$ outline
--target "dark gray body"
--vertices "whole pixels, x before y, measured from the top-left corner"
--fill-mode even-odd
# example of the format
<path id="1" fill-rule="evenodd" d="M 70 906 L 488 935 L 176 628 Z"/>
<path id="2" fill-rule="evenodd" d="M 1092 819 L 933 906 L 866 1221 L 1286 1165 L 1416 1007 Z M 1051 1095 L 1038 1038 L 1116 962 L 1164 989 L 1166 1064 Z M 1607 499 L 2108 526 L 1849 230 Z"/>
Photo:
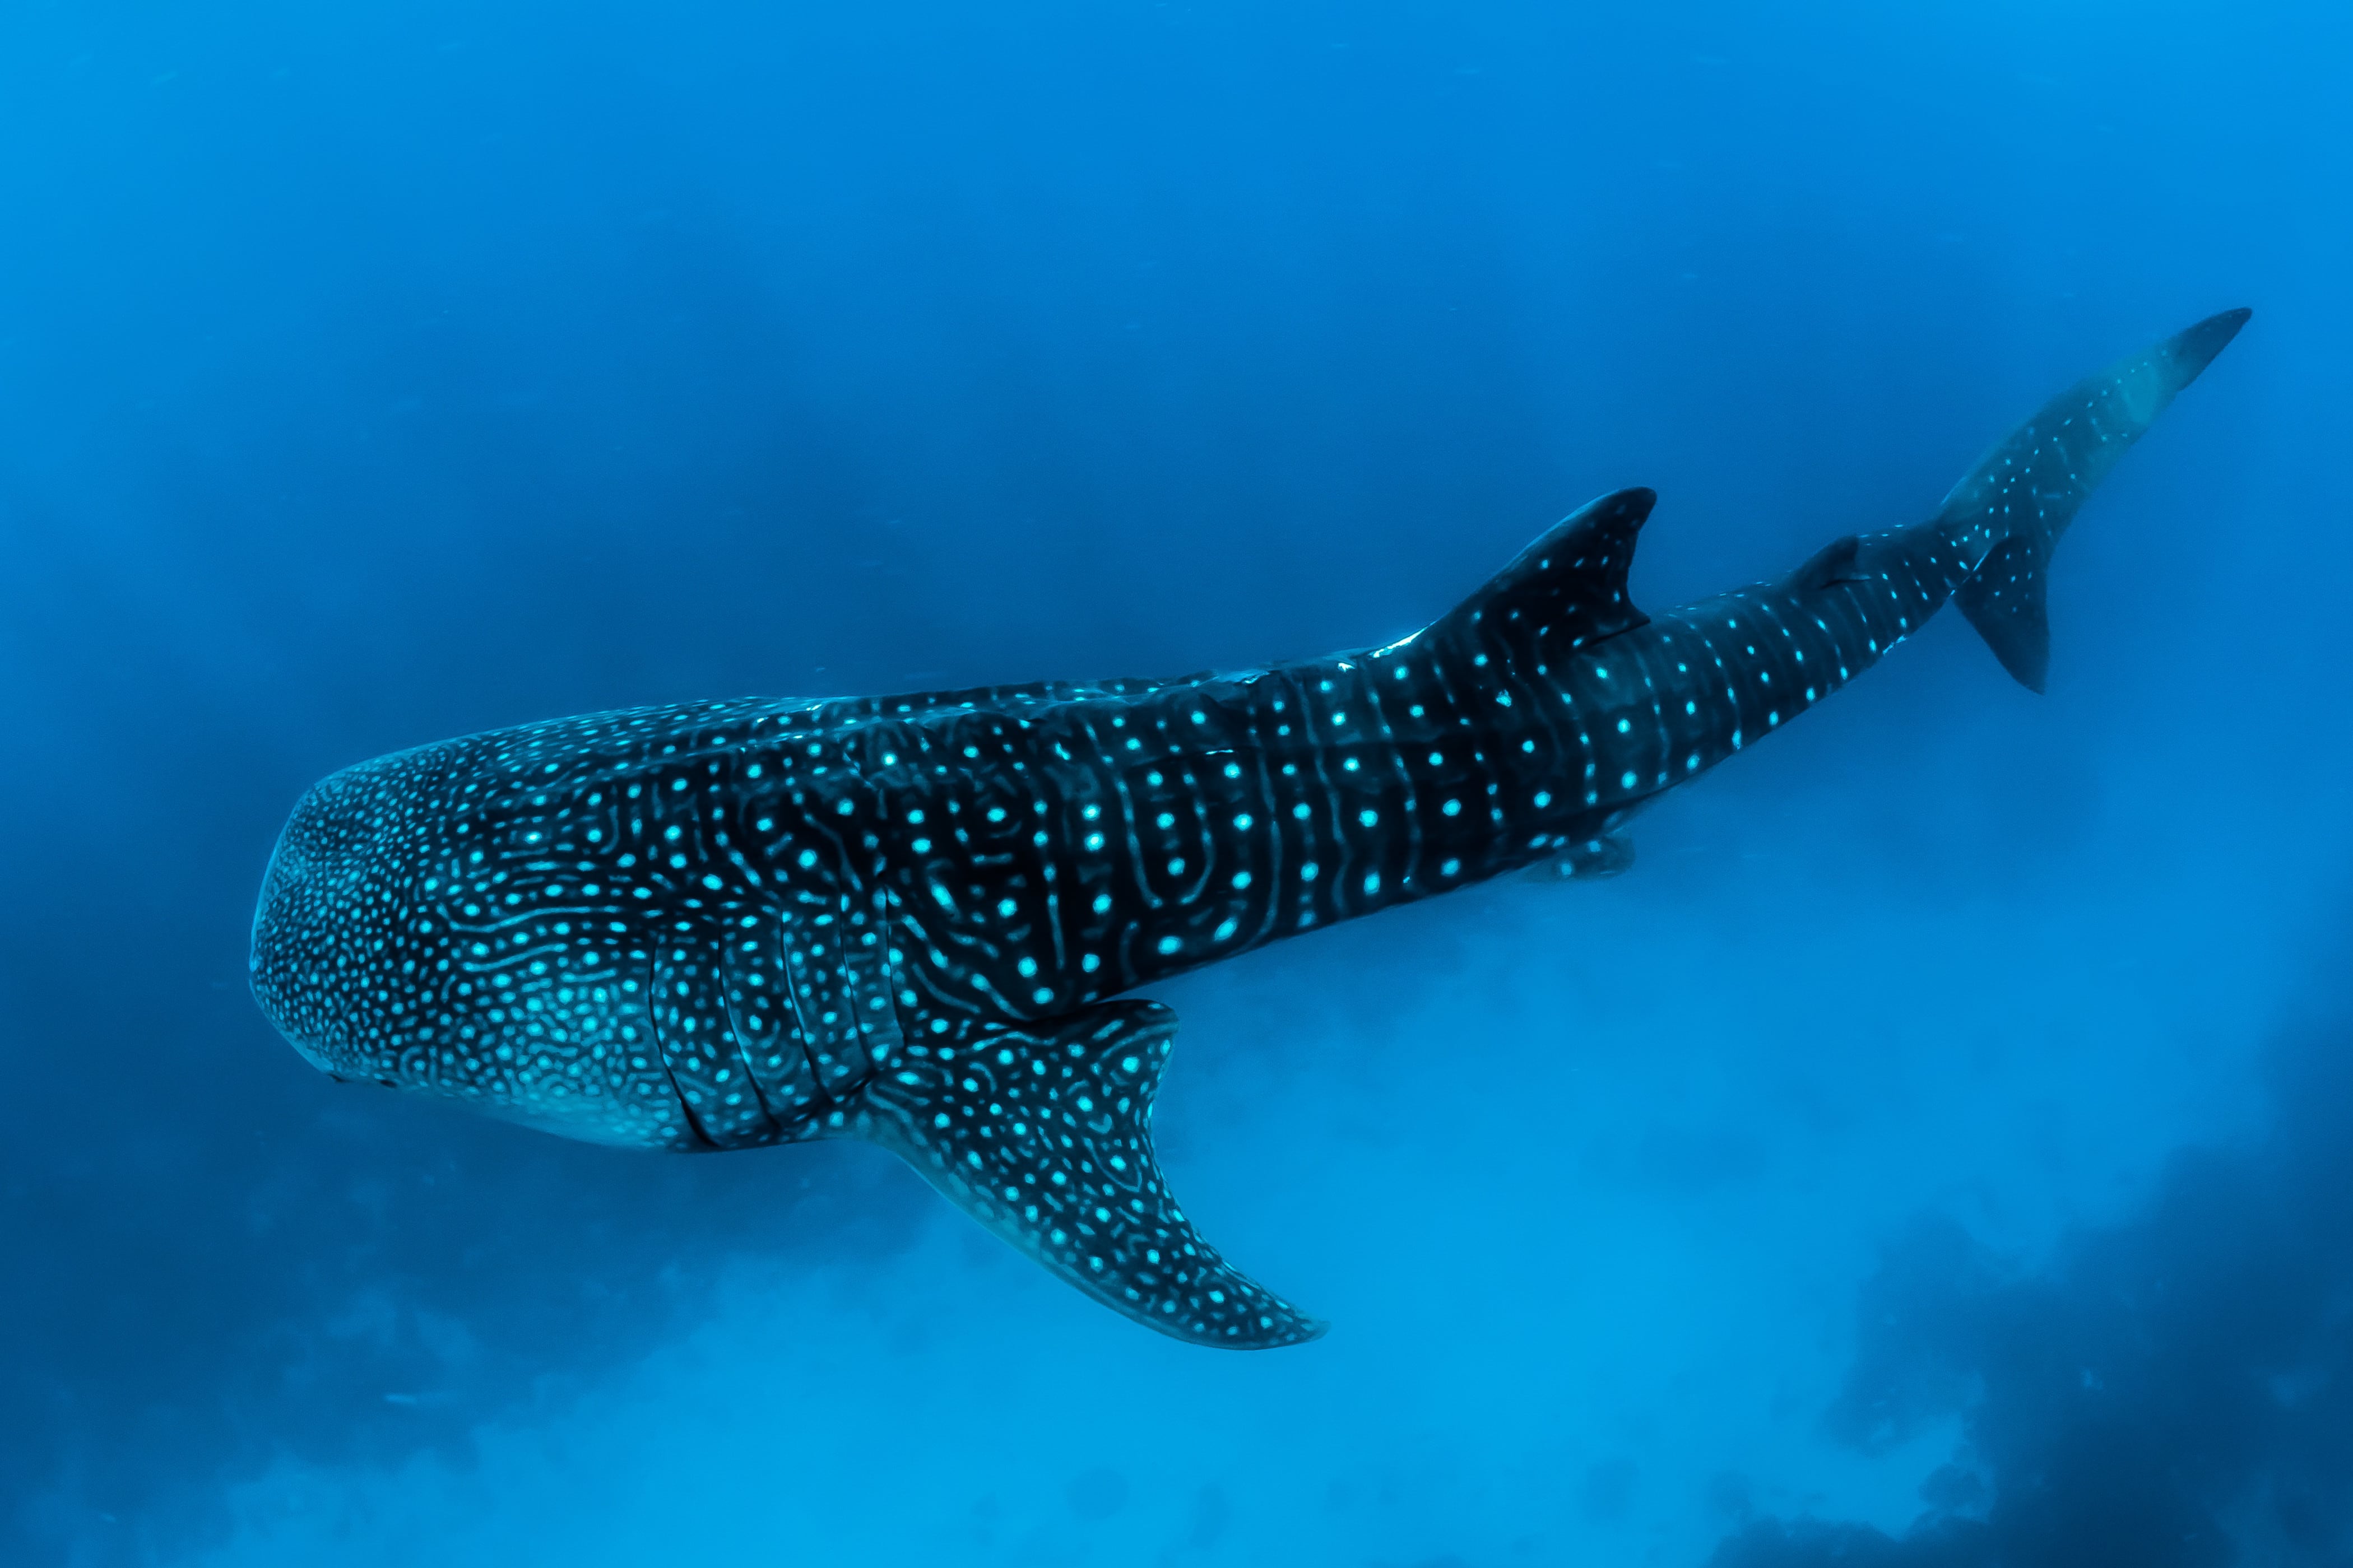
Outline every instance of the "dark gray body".
<path id="1" fill-rule="evenodd" d="M 1833 543 L 1789 577 L 1647 619 L 1627 599 L 1625 575 L 1651 492 L 1619 491 L 1556 526 L 1471 601 L 1394 647 L 1237 674 L 823 701 L 745 700 L 589 716 L 442 742 L 356 766 L 317 785 L 285 830 L 256 917 L 254 987 L 269 1016 L 322 1069 L 451 1099 L 574 1137 L 684 1152 L 857 1134 L 893 1146 L 965 1208 L 1103 1301 L 1178 1337 L 1242 1347 L 1310 1339 L 1321 1327 L 1223 1265 L 1169 1198 L 1149 1148 L 1148 1113 L 1175 1023 L 1167 1009 L 1119 994 L 1274 940 L 1536 864 L 1601 875 L 1624 864 L 1620 825 L 1647 803 L 1772 731 L 1873 665 L 1955 595 L 2015 675 L 2039 688 L 2045 650 L 2042 567 L 2084 494 L 2245 318 L 2217 317 L 2067 393 L 1991 456 L 1926 524 Z"/>

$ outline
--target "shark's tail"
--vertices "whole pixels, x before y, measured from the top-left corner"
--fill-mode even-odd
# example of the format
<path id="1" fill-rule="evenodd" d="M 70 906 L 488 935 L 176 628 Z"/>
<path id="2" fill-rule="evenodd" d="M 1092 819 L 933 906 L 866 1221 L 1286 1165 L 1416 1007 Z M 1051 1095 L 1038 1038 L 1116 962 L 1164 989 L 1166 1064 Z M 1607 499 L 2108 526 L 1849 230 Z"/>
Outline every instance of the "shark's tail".
<path id="1" fill-rule="evenodd" d="M 2216 314 L 2086 380 L 2058 396 L 2000 444 L 1947 495 L 1934 525 L 1951 538 L 1984 526 L 1996 540 L 1954 600 L 2006 668 L 2024 686 L 2042 691 L 2050 650 L 2044 583 L 2052 551 L 2085 498 L 2165 407 L 2232 341 L 2252 312 L 2242 308 Z"/>

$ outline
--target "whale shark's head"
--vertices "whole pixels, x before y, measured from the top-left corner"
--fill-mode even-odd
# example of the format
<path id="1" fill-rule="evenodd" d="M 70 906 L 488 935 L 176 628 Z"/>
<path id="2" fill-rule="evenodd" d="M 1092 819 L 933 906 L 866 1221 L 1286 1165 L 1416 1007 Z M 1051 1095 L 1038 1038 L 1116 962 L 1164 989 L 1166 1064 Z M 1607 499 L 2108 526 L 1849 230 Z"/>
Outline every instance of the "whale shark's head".
<path id="1" fill-rule="evenodd" d="M 590 1142 L 665 1146 L 676 1141 L 675 1090 L 649 1050 L 643 984 L 624 973 L 646 941 L 634 921 L 590 923 L 524 907 L 514 888 L 547 882 L 546 793 L 532 789 L 515 811 L 497 773 L 484 767 L 479 738 L 399 752 L 337 773 L 312 787 L 297 805 L 273 853 L 255 916 L 249 965 L 252 992 L 272 1023 L 309 1062 L 330 1076 L 465 1103 L 477 1110 Z"/>
<path id="2" fill-rule="evenodd" d="M 400 1005 L 389 996 L 384 957 L 401 945 L 397 927 L 409 922 L 412 835 L 399 831 L 408 753 L 376 760 L 327 777 L 303 795 L 283 829 L 269 865 L 255 915 L 249 966 L 254 994 L 274 1025 L 311 1064 L 337 1079 L 371 1079 L 398 1088 L 400 1061 L 384 1051 L 385 1014 Z"/>

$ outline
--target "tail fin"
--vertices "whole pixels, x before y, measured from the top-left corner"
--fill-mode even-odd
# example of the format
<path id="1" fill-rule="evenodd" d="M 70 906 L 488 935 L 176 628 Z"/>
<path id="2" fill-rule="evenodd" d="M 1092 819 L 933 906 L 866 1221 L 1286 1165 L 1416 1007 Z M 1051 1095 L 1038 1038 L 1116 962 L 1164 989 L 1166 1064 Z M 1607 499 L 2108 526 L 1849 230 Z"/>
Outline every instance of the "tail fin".
<path id="1" fill-rule="evenodd" d="M 2242 308 L 2214 315 L 2063 393 L 2000 444 L 1948 494 L 1937 517 L 1941 524 L 1989 524 L 2000 539 L 1955 595 L 1955 602 L 2010 674 L 2033 691 L 2043 690 L 2050 647 L 2044 581 L 2052 551 L 2084 500 L 2163 409 L 2234 337 L 2252 312 Z"/>

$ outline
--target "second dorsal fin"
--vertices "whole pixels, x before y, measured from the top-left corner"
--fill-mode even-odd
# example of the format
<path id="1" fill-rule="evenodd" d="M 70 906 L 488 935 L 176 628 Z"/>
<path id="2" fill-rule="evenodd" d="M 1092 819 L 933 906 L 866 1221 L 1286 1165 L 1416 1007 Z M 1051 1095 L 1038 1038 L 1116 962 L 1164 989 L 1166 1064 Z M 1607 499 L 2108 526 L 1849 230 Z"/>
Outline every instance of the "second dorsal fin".
<path id="1" fill-rule="evenodd" d="M 1478 626 L 1496 635 L 1538 632 L 1575 648 L 1646 625 L 1649 618 L 1630 604 L 1626 586 L 1637 535 L 1656 500 L 1655 492 L 1643 487 L 1610 493 L 1587 504 L 1548 530 L 1502 571 L 1438 623 L 1440 627 L 1466 633 Z"/>

